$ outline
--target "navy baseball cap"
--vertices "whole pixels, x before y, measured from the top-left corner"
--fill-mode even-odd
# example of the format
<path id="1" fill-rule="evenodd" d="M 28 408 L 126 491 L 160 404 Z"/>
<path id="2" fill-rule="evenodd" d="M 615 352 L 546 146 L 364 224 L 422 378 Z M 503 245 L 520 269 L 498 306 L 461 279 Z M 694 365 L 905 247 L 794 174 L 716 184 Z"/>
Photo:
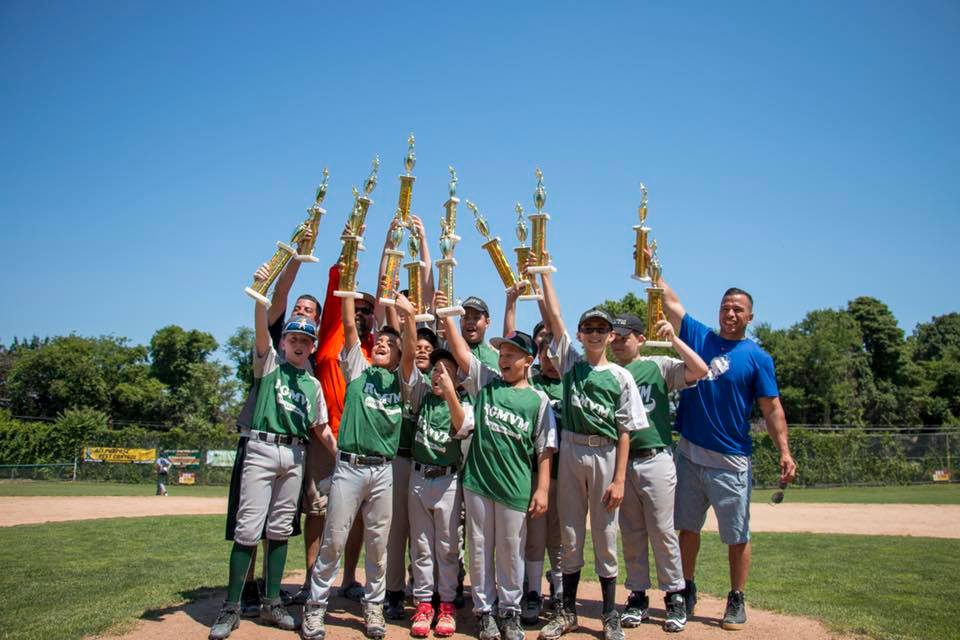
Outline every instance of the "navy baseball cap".
<path id="1" fill-rule="evenodd" d="M 439 347 L 439 338 L 434 330 L 426 326 L 422 326 L 417 329 L 417 338 L 427 340 L 435 350 Z"/>
<path id="2" fill-rule="evenodd" d="M 453 354 L 448 350 L 444 348 L 436 348 L 430 355 L 429 359 L 431 366 L 435 366 L 440 359 L 447 359 L 453 361 L 454 365 L 456 365 L 456 360 Z"/>
<path id="3" fill-rule="evenodd" d="M 489 309 L 487 303 L 479 297 L 471 296 L 462 302 L 461 306 L 466 309 L 469 308 L 477 310 L 489 317 Z"/>
<path id="4" fill-rule="evenodd" d="M 540 322 L 537 322 L 531 334 L 535 338 L 541 330 L 545 329 L 545 323 L 542 321 L 538 321 Z"/>
<path id="5" fill-rule="evenodd" d="M 510 344 L 520 349 L 531 356 L 535 356 L 537 352 L 537 346 L 532 337 L 525 333 L 519 331 L 515 331 L 506 336 L 499 338 L 494 338 L 490 340 L 490 344 L 494 347 L 498 349 L 504 344 Z"/>
<path id="6" fill-rule="evenodd" d="M 598 307 L 594 307 L 583 313 L 580 318 L 578 324 L 578 328 L 584 324 L 587 320 L 594 319 L 599 319 L 605 321 L 612 329 L 614 325 L 613 319 L 608 312 Z"/>
<path id="7" fill-rule="evenodd" d="M 636 315 L 627 313 L 628 314 L 620 314 L 613 318 L 613 331 L 619 335 L 627 335 L 632 332 L 644 334 L 646 330 L 645 324 Z"/>
<path id="8" fill-rule="evenodd" d="M 282 331 L 282 335 L 293 333 L 301 333 L 310 336 L 315 342 L 317 339 L 317 327 L 308 317 L 296 315 L 287 320 Z"/>

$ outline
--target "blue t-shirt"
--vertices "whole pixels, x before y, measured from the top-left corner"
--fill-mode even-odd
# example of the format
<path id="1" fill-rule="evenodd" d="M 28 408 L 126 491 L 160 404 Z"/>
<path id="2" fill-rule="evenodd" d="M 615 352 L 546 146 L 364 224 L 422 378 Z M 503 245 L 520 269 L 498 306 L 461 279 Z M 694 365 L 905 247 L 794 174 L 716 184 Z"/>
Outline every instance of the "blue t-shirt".
<path id="1" fill-rule="evenodd" d="M 684 438 L 704 448 L 726 454 L 750 456 L 752 452 L 749 418 L 755 398 L 779 396 L 773 361 L 770 355 L 752 340 L 729 340 L 721 337 L 711 329 L 686 314 L 682 320 L 679 337 L 698 353 L 709 366 L 709 373 L 695 386 L 681 392 L 675 428 Z"/>

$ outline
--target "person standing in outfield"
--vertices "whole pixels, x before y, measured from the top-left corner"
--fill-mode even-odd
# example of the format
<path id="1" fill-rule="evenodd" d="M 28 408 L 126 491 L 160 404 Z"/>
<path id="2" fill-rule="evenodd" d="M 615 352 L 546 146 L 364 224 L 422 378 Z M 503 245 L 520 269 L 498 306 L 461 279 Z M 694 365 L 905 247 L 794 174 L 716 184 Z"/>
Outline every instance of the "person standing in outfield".
<path id="1" fill-rule="evenodd" d="M 473 403 L 475 428 L 463 472 L 463 488 L 469 541 L 469 566 L 475 614 L 479 616 L 479 640 L 509 640 L 524 640 L 519 618 L 524 565 L 523 558 L 527 512 L 538 518 L 545 514 L 548 504 L 551 458 L 556 446 L 556 427 L 548 396 L 528 384 L 528 377 L 536 350 L 532 337 L 520 332 L 492 340 L 493 346 L 499 349 L 499 374 L 474 356 L 451 317 L 444 318 L 448 343 L 460 369 L 467 372 L 465 388 Z M 459 437 L 467 421 L 453 415 L 453 426 Z M 531 467 L 534 457 L 540 460 L 534 490 Z M 437 306 L 447 306 L 442 292 L 437 293 Z M 494 600 L 498 600 L 499 628 L 494 613 Z"/>
<path id="2" fill-rule="evenodd" d="M 676 470 L 672 455 L 672 440 L 668 393 L 692 386 L 707 373 L 707 365 L 692 349 L 678 338 L 669 322 L 663 320 L 656 327 L 659 337 L 669 341 L 682 359 L 660 356 L 641 356 L 640 351 L 645 341 L 644 324 L 635 315 L 625 314 L 614 318 L 614 338 L 611 348 L 616 362 L 630 372 L 637 385 L 648 419 L 655 428 L 638 431 L 631 434 L 626 490 L 619 517 L 627 575 L 625 586 L 631 592 L 621 618 L 622 627 L 637 627 L 648 617 L 649 601 L 646 591 L 651 586 L 648 563 L 648 539 L 654 552 L 659 588 L 666 592 L 664 630 L 676 632 L 682 631 L 686 623 L 686 613 L 682 592 L 684 585 L 678 539 L 673 523 Z"/>
<path id="3" fill-rule="evenodd" d="M 478 297 L 470 296 L 461 303 L 465 311 L 460 321 L 460 332 L 469 346 L 472 355 L 476 356 L 482 364 L 498 372 L 498 351 L 484 340 L 489 323 L 489 308 L 485 301 Z"/>
<path id="4" fill-rule="evenodd" d="M 157 479 L 156 496 L 167 496 L 168 494 L 166 486 L 169 470 L 172 465 L 171 460 L 161 453 L 156 461 L 155 466 L 157 473 Z"/>
<path id="5" fill-rule="evenodd" d="M 563 429 L 559 458 L 558 492 L 563 554 L 562 563 L 563 601 L 554 618 L 541 629 L 540 639 L 553 640 L 577 628 L 576 599 L 581 569 L 584 563 L 585 522 L 589 511 L 596 572 L 600 580 L 603 600 L 602 617 L 605 640 L 624 640 L 619 615 L 615 605 L 615 593 L 618 568 L 617 543 L 617 511 L 623 498 L 631 433 L 649 426 L 637 388 L 630 374 L 620 366 L 607 361 L 606 349 L 612 340 L 612 317 L 605 311 L 594 307 L 583 313 L 578 322 L 577 335 L 584 348 L 585 357 L 576 351 L 565 328 L 551 273 L 542 276 L 546 325 L 554 332 L 551 356 L 563 378 Z"/>
<path id="6" fill-rule="evenodd" d="M 300 495 L 304 456 L 304 443 L 311 428 L 332 452 L 337 446 L 329 432 L 326 408 L 319 382 L 307 371 L 310 355 L 316 348 L 316 326 L 305 316 L 294 316 L 285 325 L 281 342 L 282 360 L 272 345 L 268 330 L 267 309 L 255 303 L 254 376 L 258 381 L 251 428 L 244 432 L 245 443 L 242 452 L 242 474 L 233 545 L 231 553 L 227 599 L 209 633 L 210 640 L 224 640 L 239 625 L 241 592 L 258 542 L 264 534 L 268 540 L 265 576 L 265 592 L 260 611 L 260 620 L 290 630 L 295 628 L 294 620 L 281 603 L 280 586 L 286 559 L 287 539 L 291 533 Z M 261 268 L 254 277 L 261 281 L 266 279 L 266 270 Z"/>
<path id="7" fill-rule="evenodd" d="M 411 636 L 426 637 L 436 614 L 435 636 L 450 637 L 456 629 L 454 600 L 457 592 L 459 565 L 459 524 L 461 505 L 459 470 L 461 459 L 460 443 L 452 437 L 458 433 L 470 433 L 473 425 L 472 405 L 462 402 L 455 386 L 457 367 L 453 354 L 444 349 L 431 350 L 426 367 L 421 366 L 423 329 L 416 330 L 413 306 L 404 298 L 397 304 L 405 315 L 404 344 L 401 366 L 405 402 L 417 420 L 412 438 L 413 460 L 409 486 L 408 506 L 413 574 L 413 595 L 418 607 L 411 623 Z M 434 611 L 432 599 L 435 592 L 439 594 L 439 612 Z M 462 424 L 459 432 L 453 428 L 454 421 Z M 434 368 L 428 376 L 429 364 Z"/>
<path id="8" fill-rule="evenodd" d="M 384 327 L 377 337 L 370 364 L 364 357 L 361 349 L 353 297 L 342 301 L 342 318 L 345 340 L 345 375 L 348 382 L 338 440 L 339 450 L 331 487 L 320 551 L 311 572 L 311 593 L 305 606 L 301 634 L 306 639 L 322 638 L 325 634 L 324 620 L 330 592 L 351 527 L 358 513 L 363 514 L 366 584 L 363 611 L 367 637 L 382 638 L 386 632 L 383 611 L 386 546 L 392 511 L 392 468 L 390 463 L 398 448 L 402 414 L 400 382 L 396 371 L 400 358 L 399 336 L 392 327 Z"/>
<path id="9" fill-rule="evenodd" d="M 746 622 L 744 591 L 750 564 L 749 507 L 752 482 L 751 460 L 752 448 L 749 417 L 754 401 L 758 403 L 771 438 L 780 452 L 780 481 L 787 484 L 795 477 L 796 465 L 789 450 L 786 418 L 780 401 L 772 357 L 753 341 L 746 338 L 746 329 L 753 317 L 753 299 L 746 291 L 732 287 L 723 294 L 719 312 L 719 334 L 688 315 L 676 294 L 661 278 L 658 284 L 665 289 L 665 306 L 668 318 L 681 340 L 690 345 L 709 366 L 708 375 L 695 386 L 682 392 L 675 427 L 681 436 L 676 450 L 677 482 L 674 525 L 678 528 L 685 584 L 684 595 L 688 616 L 693 614 L 696 601 L 695 569 L 700 543 L 700 534 L 709 505 L 715 509 L 721 541 L 727 545 L 731 587 L 722 623 L 723 629 L 734 630 L 742 628 Z"/>

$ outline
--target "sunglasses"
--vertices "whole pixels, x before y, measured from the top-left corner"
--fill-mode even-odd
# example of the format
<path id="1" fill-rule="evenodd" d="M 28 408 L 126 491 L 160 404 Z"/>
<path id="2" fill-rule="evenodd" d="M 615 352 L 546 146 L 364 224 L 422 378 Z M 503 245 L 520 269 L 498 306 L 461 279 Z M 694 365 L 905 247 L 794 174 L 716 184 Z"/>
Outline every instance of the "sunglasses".
<path id="1" fill-rule="evenodd" d="M 773 493 L 770 499 L 770 504 L 775 505 L 780 504 L 784 501 L 785 497 L 785 491 L 787 484 L 785 481 L 781 480 L 779 484 L 779 490 Z"/>
<path id="2" fill-rule="evenodd" d="M 580 327 L 579 331 L 584 334 L 606 334 L 610 333 L 611 329 L 607 327 Z"/>
<path id="3" fill-rule="evenodd" d="M 365 315 L 370 315 L 374 313 L 373 309 L 369 307 L 365 306 L 356 306 L 355 309 L 356 312 L 361 313 Z"/>

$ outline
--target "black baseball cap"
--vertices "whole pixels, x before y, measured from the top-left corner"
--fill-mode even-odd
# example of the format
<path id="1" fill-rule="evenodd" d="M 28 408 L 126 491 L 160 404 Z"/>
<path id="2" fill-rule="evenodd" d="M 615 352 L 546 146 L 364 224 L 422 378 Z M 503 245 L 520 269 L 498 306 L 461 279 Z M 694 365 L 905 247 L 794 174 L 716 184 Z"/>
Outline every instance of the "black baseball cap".
<path id="1" fill-rule="evenodd" d="M 613 320 L 613 331 L 619 335 L 626 335 L 632 332 L 640 334 L 644 334 L 646 328 L 644 323 L 635 314 L 618 314 Z"/>
<path id="2" fill-rule="evenodd" d="M 435 331 L 428 327 L 424 326 L 417 329 L 417 339 L 423 339 L 429 342 L 435 350 L 439 347 L 439 339 Z"/>
<path id="3" fill-rule="evenodd" d="M 479 297 L 471 296 L 462 302 L 461 306 L 466 309 L 467 308 L 478 310 L 488 317 L 489 317 L 489 309 L 487 303 Z"/>
<path id="4" fill-rule="evenodd" d="M 536 338 L 537 334 L 542 330 L 545 328 L 545 324 L 542 320 L 538 322 L 537 322 L 531 334 L 532 336 Z"/>
<path id="5" fill-rule="evenodd" d="M 510 344 L 520 349 L 531 356 L 535 356 L 537 352 L 537 346 L 532 337 L 525 333 L 519 331 L 515 331 L 506 336 L 499 338 L 494 338 L 490 340 L 490 344 L 494 347 L 498 349 L 504 344 Z"/>
<path id="6" fill-rule="evenodd" d="M 612 329 L 614 325 L 613 319 L 608 312 L 598 307 L 594 307 L 584 312 L 581 316 L 578 323 L 578 328 L 584 324 L 587 320 L 594 319 L 600 319 L 609 324 Z"/>
<path id="7" fill-rule="evenodd" d="M 447 359 L 453 361 L 456 365 L 456 360 L 452 352 L 444 348 L 437 348 L 431 352 L 429 359 L 431 366 L 435 366 L 440 359 Z"/>

